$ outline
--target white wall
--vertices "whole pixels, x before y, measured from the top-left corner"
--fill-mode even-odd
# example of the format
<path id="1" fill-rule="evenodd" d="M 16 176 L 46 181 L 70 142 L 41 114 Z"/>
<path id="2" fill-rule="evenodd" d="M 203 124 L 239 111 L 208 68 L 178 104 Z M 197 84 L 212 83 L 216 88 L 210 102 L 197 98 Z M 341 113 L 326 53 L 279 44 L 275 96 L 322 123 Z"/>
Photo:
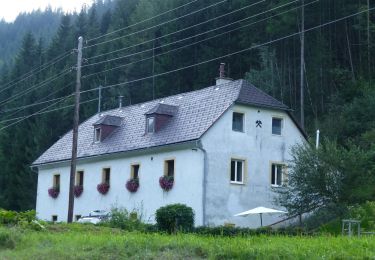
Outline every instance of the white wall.
<path id="1" fill-rule="evenodd" d="M 223 115 L 217 122 L 202 138 L 202 144 L 208 155 L 208 167 L 206 205 L 206 225 L 222 225 L 226 222 L 241 226 L 258 227 L 260 223 L 259 216 L 239 217 L 232 217 L 236 214 L 259 206 L 279 208 L 274 202 L 275 193 L 271 190 L 278 188 L 271 188 L 271 162 L 286 162 L 291 159 L 290 154 L 290 148 L 295 144 L 304 140 L 302 135 L 290 118 L 285 112 L 238 105 L 234 105 L 227 111 Z M 247 159 L 247 173 L 244 185 L 230 184 L 230 160 L 235 157 Z M 240 112 L 245 114 L 244 133 L 232 131 L 232 112 Z M 283 117 L 282 136 L 272 135 L 272 116 Z M 272 215 L 263 215 L 263 225 L 271 224 L 278 220 L 278 216 Z M 262 128 L 256 127 L 256 120 L 262 120 Z"/>
<path id="2" fill-rule="evenodd" d="M 202 225 L 202 193 L 203 153 L 199 150 L 186 149 L 152 154 L 151 153 L 129 158 L 111 159 L 93 162 L 88 162 L 78 161 L 77 170 L 84 170 L 84 190 L 81 196 L 75 199 L 74 215 L 87 215 L 90 211 L 98 209 L 108 210 L 113 206 L 120 207 L 124 207 L 129 210 L 135 209 L 143 214 L 143 220 L 147 222 L 154 222 L 154 214 L 157 209 L 162 206 L 173 203 L 183 203 L 193 208 L 195 212 L 195 221 L 196 225 Z M 70 170 L 68 165 L 58 167 L 55 165 L 41 167 L 39 171 L 36 209 L 38 218 L 46 220 L 51 220 L 52 215 L 58 215 L 58 221 L 66 221 L 67 217 L 69 176 Z M 159 177 L 163 175 L 164 164 L 164 160 L 175 158 L 175 178 L 174 187 L 168 192 L 163 192 L 159 185 Z M 140 187 L 136 193 L 130 193 L 125 186 L 126 182 L 130 177 L 130 165 L 133 163 L 140 163 L 139 177 L 140 179 Z M 104 196 L 98 192 L 96 187 L 101 181 L 101 172 L 104 167 L 111 167 L 110 191 Z M 53 175 L 57 173 L 61 175 L 60 193 L 57 199 L 50 198 L 47 191 L 53 185 Z"/>

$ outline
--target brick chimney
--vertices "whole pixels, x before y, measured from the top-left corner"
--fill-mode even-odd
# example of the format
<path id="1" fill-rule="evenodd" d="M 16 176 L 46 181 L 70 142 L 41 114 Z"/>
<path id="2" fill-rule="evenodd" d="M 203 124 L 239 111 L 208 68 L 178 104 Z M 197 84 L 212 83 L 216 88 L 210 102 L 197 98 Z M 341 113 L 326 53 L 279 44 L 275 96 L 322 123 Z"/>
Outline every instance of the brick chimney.
<path id="1" fill-rule="evenodd" d="M 230 78 L 225 77 L 225 63 L 221 63 L 219 69 L 219 76 L 220 77 L 216 78 L 216 85 L 218 85 L 228 83 L 232 81 L 232 79 Z"/>

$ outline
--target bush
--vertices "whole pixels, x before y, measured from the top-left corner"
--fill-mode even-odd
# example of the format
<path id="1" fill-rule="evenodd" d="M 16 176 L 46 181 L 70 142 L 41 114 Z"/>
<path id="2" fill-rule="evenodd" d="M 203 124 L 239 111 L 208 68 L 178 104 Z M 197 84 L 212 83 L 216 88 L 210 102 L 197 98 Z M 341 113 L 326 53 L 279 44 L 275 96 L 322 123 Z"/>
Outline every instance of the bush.
<path id="1" fill-rule="evenodd" d="M 22 212 L 10 211 L 2 209 L 0 209 L 0 225 L 17 225 L 21 222 L 25 222 L 30 223 L 36 219 L 36 214 L 35 210 L 26 211 Z"/>
<path id="2" fill-rule="evenodd" d="M 194 226 L 194 213 L 192 208 L 182 204 L 172 204 L 164 207 L 159 208 L 156 212 L 156 221 L 158 226 L 160 230 L 170 233 L 176 232 L 177 230 L 182 231 L 191 231 Z"/>
<path id="3" fill-rule="evenodd" d="M 130 231 L 138 230 L 139 231 L 144 231 L 145 229 L 144 225 L 145 226 L 138 217 L 138 213 L 134 212 L 129 213 L 126 209 L 122 208 L 113 208 L 111 211 L 111 216 L 108 220 L 103 223 L 104 226 L 110 226 L 108 227 L 118 228 Z"/>
<path id="4" fill-rule="evenodd" d="M 11 249 L 15 248 L 16 245 L 20 239 L 20 237 L 18 233 L 13 230 L 4 229 L 0 229 L 0 249 Z"/>

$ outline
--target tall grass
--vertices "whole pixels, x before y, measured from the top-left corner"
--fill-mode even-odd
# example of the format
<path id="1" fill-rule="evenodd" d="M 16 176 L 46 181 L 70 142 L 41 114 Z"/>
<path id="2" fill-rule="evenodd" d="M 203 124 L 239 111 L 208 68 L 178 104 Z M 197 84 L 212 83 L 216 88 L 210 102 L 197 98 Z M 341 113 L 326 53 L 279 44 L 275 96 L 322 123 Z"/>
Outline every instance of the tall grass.
<path id="1" fill-rule="evenodd" d="M 30 230 L 17 232 L 20 237 L 12 248 L 0 248 L 0 259 L 114 259 L 245 259 L 322 259 L 375 258 L 375 237 L 352 238 L 327 236 L 313 237 L 256 236 L 252 237 L 218 237 L 202 236 L 191 234 L 183 234 L 171 235 L 154 233 L 144 234 L 136 232 L 127 232 L 116 229 L 79 225 L 56 225 L 43 232 L 38 232 Z M 0 234 L 5 230 L 0 229 Z"/>

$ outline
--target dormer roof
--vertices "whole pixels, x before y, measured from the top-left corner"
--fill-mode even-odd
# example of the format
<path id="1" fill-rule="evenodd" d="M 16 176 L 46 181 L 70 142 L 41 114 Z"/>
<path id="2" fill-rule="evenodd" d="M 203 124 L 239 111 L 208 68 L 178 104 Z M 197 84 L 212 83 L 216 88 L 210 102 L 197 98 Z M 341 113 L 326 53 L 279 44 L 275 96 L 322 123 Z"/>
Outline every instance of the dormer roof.
<path id="1" fill-rule="evenodd" d="M 158 103 L 151 109 L 147 112 L 144 114 L 149 115 L 156 114 L 161 115 L 165 115 L 172 116 L 176 114 L 178 109 L 178 107 L 174 105 L 165 104 L 161 103 Z"/>
<path id="2" fill-rule="evenodd" d="M 113 126 L 117 126 L 117 127 L 121 125 L 122 117 L 110 115 L 103 115 L 100 119 L 93 124 L 94 126 L 101 125 Z"/>

